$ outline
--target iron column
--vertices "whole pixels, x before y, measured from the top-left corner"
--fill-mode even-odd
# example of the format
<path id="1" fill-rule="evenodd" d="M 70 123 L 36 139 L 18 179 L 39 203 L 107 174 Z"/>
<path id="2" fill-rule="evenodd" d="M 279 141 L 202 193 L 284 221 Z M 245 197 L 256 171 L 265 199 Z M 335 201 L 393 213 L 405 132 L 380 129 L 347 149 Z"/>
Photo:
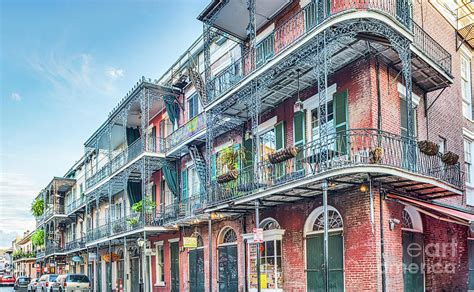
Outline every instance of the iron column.
<path id="1" fill-rule="evenodd" d="M 328 253 L 328 204 L 327 200 L 328 194 L 328 184 L 326 180 L 324 180 L 322 184 L 323 194 L 323 203 L 324 225 L 324 244 L 323 248 L 324 256 L 324 271 L 325 291 L 329 291 L 329 269 L 328 264 L 329 260 Z"/>

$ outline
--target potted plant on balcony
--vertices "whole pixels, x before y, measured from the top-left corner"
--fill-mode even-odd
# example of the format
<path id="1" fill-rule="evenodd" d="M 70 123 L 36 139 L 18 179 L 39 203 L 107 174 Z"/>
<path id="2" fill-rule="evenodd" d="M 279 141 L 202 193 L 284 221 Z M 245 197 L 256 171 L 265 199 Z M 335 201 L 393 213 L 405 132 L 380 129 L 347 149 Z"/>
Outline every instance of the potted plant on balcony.
<path id="1" fill-rule="evenodd" d="M 32 203 L 31 208 L 31 212 L 33 216 L 38 217 L 43 215 L 44 211 L 44 200 L 39 198 L 36 198 Z"/>
<path id="2" fill-rule="evenodd" d="M 126 219 L 127 224 L 132 227 L 136 227 L 138 224 L 139 220 L 138 216 L 134 216 L 136 217 L 133 217 Z"/>
<path id="3" fill-rule="evenodd" d="M 114 233 L 118 233 L 122 231 L 123 231 L 122 225 L 119 223 L 115 223 L 112 228 L 112 229 Z"/>
<path id="4" fill-rule="evenodd" d="M 443 154 L 441 158 L 443 162 L 447 165 L 453 165 L 457 163 L 459 159 L 459 155 L 456 154 L 450 151 L 447 151 L 447 152 Z"/>
<path id="5" fill-rule="evenodd" d="M 384 150 L 383 148 L 379 146 L 374 148 L 369 151 L 369 162 L 372 164 L 379 164 L 384 154 Z"/>
<path id="6" fill-rule="evenodd" d="M 298 150 L 295 146 L 291 146 L 274 152 L 269 154 L 268 159 L 270 163 L 275 164 L 283 162 L 289 159 L 294 158 L 298 154 Z"/>
<path id="7" fill-rule="evenodd" d="M 237 171 L 238 166 L 239 158 L 242 162 L 245 158 L 245 152 L 243 146 L 237 149 L 233 146 L 229 146 L 220 151 L 217 160 L 217 164 L 223 169 L 223 173 L 217 177 L 217 182 L 221 184 L 229 182 L 238 179 L 238 169 Z"/>
<path id="8" fill-rule="evenodd" d="M 32 244 L 32 245 L 36 247 L 40 247 L 44 245 L 44 231 L 43 229 L 39 229 L 35 231 L 31 238 Z"/>
<path id="9" fill-rule="evenodd" d="M 439 145 L 431 141 L 424 140 L 418 142 L 418 146 L 421 152 L 429 156 L 434 156 L 438 154 L 439 149 Z"/>

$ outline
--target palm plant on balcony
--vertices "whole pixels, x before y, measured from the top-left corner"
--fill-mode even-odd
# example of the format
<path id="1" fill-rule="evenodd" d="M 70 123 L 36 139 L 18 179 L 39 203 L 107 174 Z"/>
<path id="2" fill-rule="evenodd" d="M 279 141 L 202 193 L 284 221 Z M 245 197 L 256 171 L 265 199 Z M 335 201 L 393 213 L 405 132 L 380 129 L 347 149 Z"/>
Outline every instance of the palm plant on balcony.
<path id="1" fill-rule="evenodd" d="M 31 209 L 32 215 L 36 217 L 42 216 L 44 212 L 44 200 L 39 198 L 37 199 L 36 199 L 32 202 Z"/>

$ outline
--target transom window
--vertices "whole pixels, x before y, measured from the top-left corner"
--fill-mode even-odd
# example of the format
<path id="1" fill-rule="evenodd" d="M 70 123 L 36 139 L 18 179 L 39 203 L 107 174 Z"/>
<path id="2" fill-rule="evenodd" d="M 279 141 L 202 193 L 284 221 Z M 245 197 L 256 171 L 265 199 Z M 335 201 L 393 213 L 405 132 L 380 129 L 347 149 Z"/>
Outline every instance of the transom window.
<path id="1" fill-rule="evenodd" d="M 404 209 L 402 212 L 402 228 L 411 229 L 413 229 L 413 223 L 410 216 L 408 212 Z"/>
<path id="2" fill-rule="evenodd" d="M 328 210 L 328 229 L 341 229 L 343 228 L 343 224 L 342 219 L 339 213 L 335 210 Z M 313 230 L 311 231 L 324 231 L 324 213 L 321 213 L 316 219 L 313 226 Z"/>
<path id="3" fill-rule="evenodd" d="M 232 228 L 227 228 L 227 230 L 225 230 L 220 243 L 222 244 L 226 244 L 235 243 L 237 242 L 237 236 L 235 232 Z"/>
<path id="4" fill-rule="evenodd" d="M 261 227 L 264 231 L 269 230 L 280 229 L 280 226 L 278 222 L 272 218 L 266 218 L 268 219 L 264 219 L 260 224 L 260 229 Z"/>

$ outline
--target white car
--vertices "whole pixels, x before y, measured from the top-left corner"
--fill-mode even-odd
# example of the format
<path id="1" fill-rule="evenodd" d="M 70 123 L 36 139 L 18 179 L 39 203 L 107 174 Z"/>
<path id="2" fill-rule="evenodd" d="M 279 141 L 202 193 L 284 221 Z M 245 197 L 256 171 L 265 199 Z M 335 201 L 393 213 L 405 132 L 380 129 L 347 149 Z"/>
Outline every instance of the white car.
<path id="1" fill-rule="evenodd" d="M 49 292 L 54 291 L 50 288 L 52 288 L 52 284 L 56 283 L 56 278 L 59 276 L 56 274 L 46 274 L 41 276 L 38 282 L 36 289 L 37 292 Z"/>
<path id="2" fill-rule="evenodd" d="M 39 278 L 35 278 L 31 280 L 27 287 L 27 291 L 30 292 L 36 291 L 36 288 L 39 281 Z"/>
<path id="3" fill-rule="evenodd" d="M 52 285 L 54 291 L 62 292 L 77 291 L 91 291 L 91 287 L 90 282 L 87 276 L 82 274 L 66 274 L 64 275 L 59 275 L 56 280 L 56 283 Z"/>

